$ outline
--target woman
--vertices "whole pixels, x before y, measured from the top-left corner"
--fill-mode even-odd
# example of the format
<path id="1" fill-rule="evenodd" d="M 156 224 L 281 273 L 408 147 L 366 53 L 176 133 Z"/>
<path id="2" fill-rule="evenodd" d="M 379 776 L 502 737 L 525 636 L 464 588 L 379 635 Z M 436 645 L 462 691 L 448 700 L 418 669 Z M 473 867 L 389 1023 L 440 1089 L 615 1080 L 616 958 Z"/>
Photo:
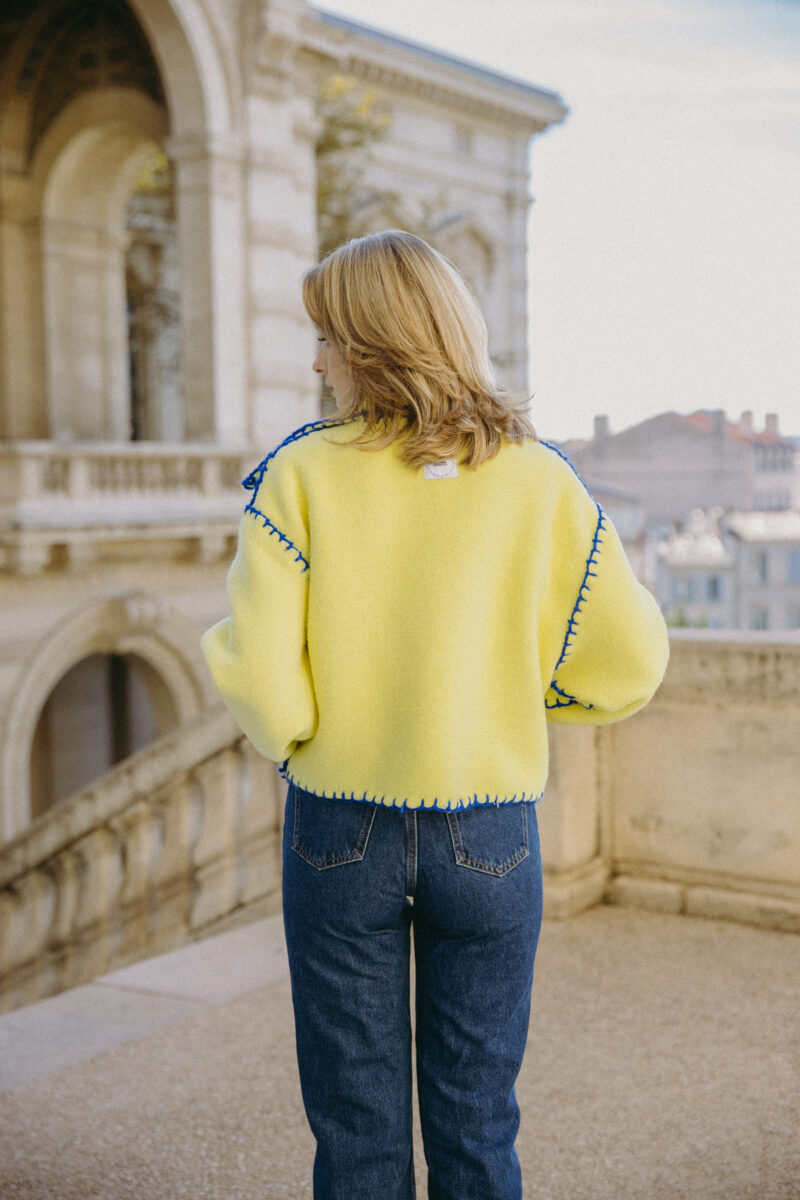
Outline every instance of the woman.
<path id="1" fill-rule="evenodd" d="M 254 746 L 277 763 L 289 784 L 284 831 L 283 901 L 304 1104 L 317 1143 L 313 1195 L 326 1200 L 406 1200 L 414 1196 L 409 991 L 410 929 L 414 932 L 418 1098 L 431 1197 L 437 1200 L 512 1200 L 522 1195 L 514 1143 L 520 1119 L 514 1089 L 526 1042 L 542 887 L 535 804 L 541 798 L 547 774 L 547 720 L 598 724 L 629 716 L 651 699 L 668 659 L 665 626 L 653 598 L 635 580 L 613 527 L 559 451 L 539 442 L 521 406 L 500 393 L 492 373 L 483 318 L 463 280 L 442 256 L 408 232 L 388 231 L 347 242 L 304 276 L 302 298 L 322 342 L 313 369 L 325 377 L 337 402 L 337 417 L 301 427 L 265 458 L 244 483 L 251 490 L 228 583 L 231 615 L 204 635 L 203 648 L 217 687 Z"/>

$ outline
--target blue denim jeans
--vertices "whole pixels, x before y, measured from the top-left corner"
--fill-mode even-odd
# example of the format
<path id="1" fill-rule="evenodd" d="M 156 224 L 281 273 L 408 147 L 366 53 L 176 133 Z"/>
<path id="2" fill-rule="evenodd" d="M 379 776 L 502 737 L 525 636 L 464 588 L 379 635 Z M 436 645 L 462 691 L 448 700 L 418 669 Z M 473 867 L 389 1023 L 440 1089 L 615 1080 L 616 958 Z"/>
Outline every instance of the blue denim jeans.
<path id="1" fill-rule="evenodd" d="M 522 1194 L 520 1165 L 514 1147 L 520 1119 L 514 1088 L 526 1045 L 535 954 L 541 922 L 542 880 L 535 804 L 482 805 L 459 811 L 405 810 L 317 797 L 290 784 L 285 817 L 283 852 L 283 909 L 291 976 L 301 1088 L 308 1120 L 317 1143 L 314 1170 L 314 1200 L 413 1200 L 415 1193 L 412 1148 L 412 1031 L 410 1015 L 410 933 L 413 928 L 416 977 L 416 1054 L 418 1098 L 430 1200 L 519 1200 Z"/>

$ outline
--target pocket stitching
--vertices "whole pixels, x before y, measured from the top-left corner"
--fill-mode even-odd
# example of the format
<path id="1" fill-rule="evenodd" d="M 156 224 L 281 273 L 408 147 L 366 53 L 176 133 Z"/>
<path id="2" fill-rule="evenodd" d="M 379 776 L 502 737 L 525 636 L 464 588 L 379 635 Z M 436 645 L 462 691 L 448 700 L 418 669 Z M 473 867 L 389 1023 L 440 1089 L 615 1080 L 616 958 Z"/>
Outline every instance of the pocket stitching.
<path id="1" fill-rule="evenodd" d="M 294 799 L 295 803 L 295 815 L 293 835 L 291 847 L 301 860 L 318 870 L 323 870 L 349 863 L 363 860 L 366 850 L 375 817 L 375 807 L 369 812 L 365 812 L 355 848 L 351 851 L 329 856 L 324 858 L 314 857 L 299 845 L 300 803 L 300 797 L 295 787 Z"/>
<path id="2" fill-rule="evenodd" d="M 448 812 L 447 817 L 457 865 L 498 877 L 504 877 L 529 855 L 528 823 L 526 806 L 522 803 L 523 846 L 517 853 L 503 863 L 498 865 L 484 863 L 469 856 L 464 847 L 457 814 Z"/>

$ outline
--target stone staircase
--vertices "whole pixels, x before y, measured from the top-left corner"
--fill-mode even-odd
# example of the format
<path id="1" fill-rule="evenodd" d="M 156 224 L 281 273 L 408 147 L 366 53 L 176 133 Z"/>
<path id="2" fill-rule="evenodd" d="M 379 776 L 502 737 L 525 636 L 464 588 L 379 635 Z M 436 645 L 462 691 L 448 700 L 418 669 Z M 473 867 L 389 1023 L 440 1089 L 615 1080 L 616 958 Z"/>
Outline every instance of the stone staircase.
<path id="1" fill-rule="evenodd" d="M 44 814 L 29 829 L 0 849 L 0 1011 L 6 1011 L 86 982 L 114 968 L 181 945 L 242 916 L 266 915 L 280 909 L 280 830 L 284 788 L 274 767 L 252 749 L 221 706 L 178 728 Z"/>

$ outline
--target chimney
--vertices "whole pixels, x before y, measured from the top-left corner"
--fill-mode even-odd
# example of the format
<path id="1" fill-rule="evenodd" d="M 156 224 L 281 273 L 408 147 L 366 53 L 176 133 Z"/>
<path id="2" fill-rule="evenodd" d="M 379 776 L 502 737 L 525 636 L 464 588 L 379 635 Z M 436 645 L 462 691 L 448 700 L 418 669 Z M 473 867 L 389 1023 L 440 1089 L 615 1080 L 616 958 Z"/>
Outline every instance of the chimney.
<path id="1" fill-rule="evenodd" d="M 607 415 L 596 415 L 594 418 L 594 440 L 598 442 L 605 440 L 609 435 L 609 419 Z"/>
<path id="2" fill-rule="evenodd" d="M 740 428 L 741 432 L 747 435 L 752 435 L 753 431 L 753 414 L 751 410 L 741 412 L 740 423 Z"/>
<path id="3" fill-rule="evenodd" d="M 779 437 L 778 422 L 778 416 L 774 413 L 767 413 L 765 417 L 765 432 L 769 435 Z"/>
<path id="4" fill-rule="evenodd" d="M 715 436 L 720 439 L 724 439 L 727 432 L 727 418 L 724 410 L 713 410 L 710 414 L 712 430 Z"/>

